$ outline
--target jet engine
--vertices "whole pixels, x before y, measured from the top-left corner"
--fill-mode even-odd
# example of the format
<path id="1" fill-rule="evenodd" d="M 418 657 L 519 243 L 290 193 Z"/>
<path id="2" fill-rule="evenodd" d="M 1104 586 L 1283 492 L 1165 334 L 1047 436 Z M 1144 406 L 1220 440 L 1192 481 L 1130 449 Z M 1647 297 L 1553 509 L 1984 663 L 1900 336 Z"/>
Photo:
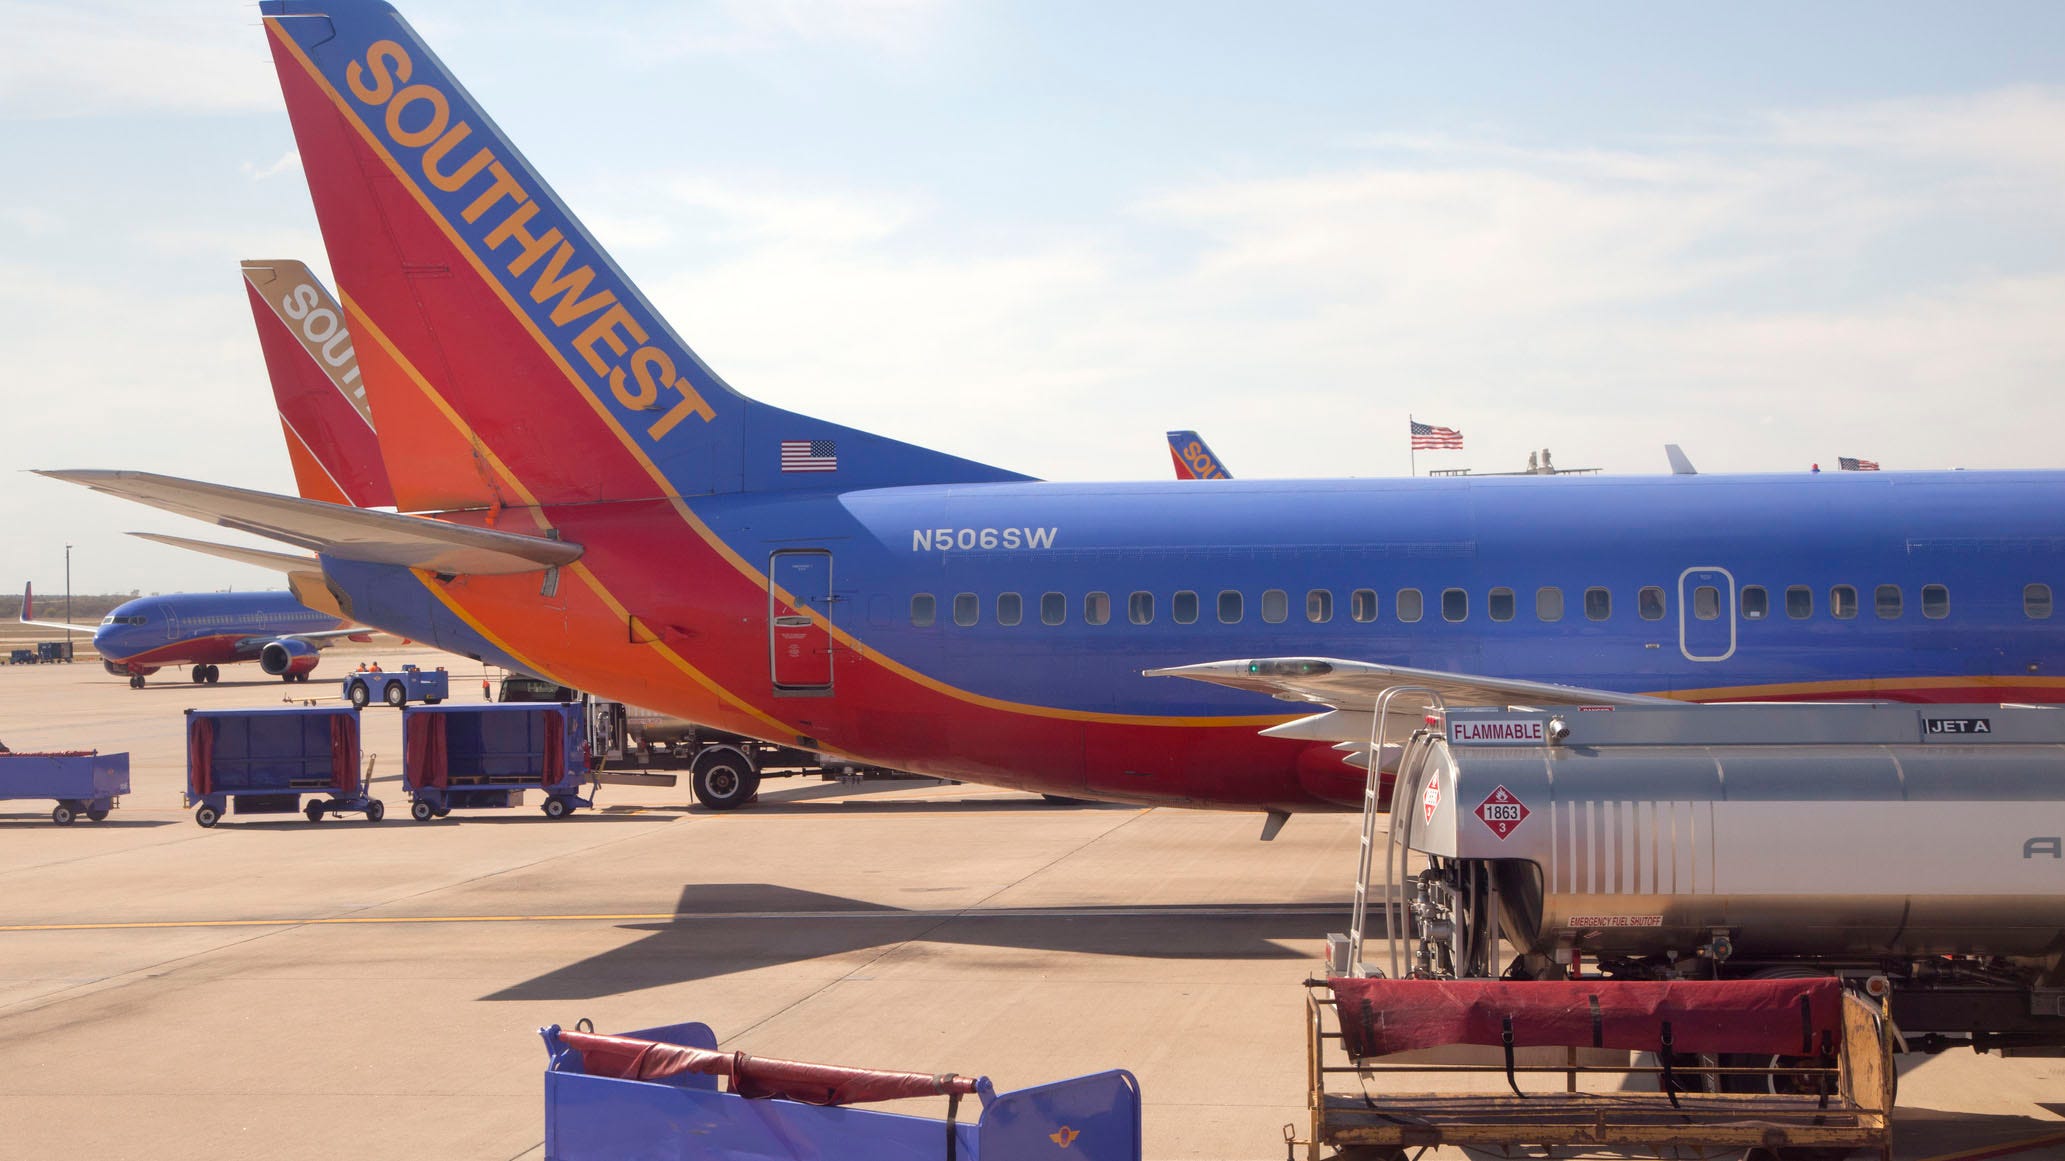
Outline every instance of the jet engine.
<path id="1" fill-rule="evenodd" d="M 265 673 L 288 680 L 300 680 L 318 664 L 319 652 L 315 646 L 302 639 L 289 637 L 272 640 L 262 647 L 259 656 L 260 667 Z"/>
<path id="2" fill-rule="evenodd" d="M 112 661 L 103 658 L 103 667 L 110 675 L 124 677 L 141 676 L 147 676 L 158 671 L 159 667 L 155 666 L 143 666 Z"/>

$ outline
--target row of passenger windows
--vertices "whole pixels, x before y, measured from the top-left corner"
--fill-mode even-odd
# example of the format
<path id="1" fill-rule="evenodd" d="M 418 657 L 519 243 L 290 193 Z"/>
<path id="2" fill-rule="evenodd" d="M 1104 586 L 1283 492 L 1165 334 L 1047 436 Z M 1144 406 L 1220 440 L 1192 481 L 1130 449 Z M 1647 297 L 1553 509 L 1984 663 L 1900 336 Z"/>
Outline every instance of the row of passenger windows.
<path id="1" fill-rule="evenodd" d="M 1765 586 L 1749 585 L 1740 590 L 1739 613 L 1743 620 L 1762 620 L 1774 616 L 1772 595 Z M 1905 595 L 1900 585 L 1878 585 L 1869 592 L 1874 613 L 1879 619 L 1899 619 L 1905 611 Z M 1723 593 L 1717 586 L 1703 585 L 1692 588 L 1690 607 L 1694 619 L 1715 621 L 1723 616 Z M 1563 589 L 1546 585 L 1534 591 L 1534 619 L 1544 622 L 1562 621 L 1567 613 Z M 1846 620 L 1858 617 L 1862 598 L 1856 585 L 1832 585 L 1826 594 L 1829 615 Z M 1802 621 L 1815 615 L 1817 594 L 1810 586 L 1796 585 L 1781 591 L 1785 616 Z M 1404 588 L 1393 594 L 1393 619 L 1414 624 L 1427 615 L 1426 601 L 1420 589 Z M 1198 622 L 1205 602 L 1195 590 L 1174 592 L 1167 605 L 1169 618 L 1180 625 Z M 1613 594 L 1603 586 L 1583 589 L 1578 604 L 1586 620 L 1609 621 L 1613 611 Z M 1642 620 L 1659 621 L 1668 615 L 1667 591 L 1655 585 L 1638 589 L 1634 607 Z M 1291 596 L 1283 589 L 1267 589 L 1260 594 L 1259 614 L 1264 623 L 1283 623 L 1291 618 Z M 1513 621 L 1518 615 L 1519 597 L 1512 588 L 1496 587 L 1486 595 L 1486 613 L 1495 622 Z M 1350 591 L 1346 610 L 1350 620 L 1364 624 L 1379 619 L 1379 594 L 1370 588 Z M 1157 594 L 1139 590 L 1125 597 L 1125 619 L 1136 625 L 1152 624 L 1157 618 Z M 1219 623 L 1237 624 L 1245 618 L 1245 595 L 1239 590 L 1220 590 L 1211 604 Z M 1098 590 L 1084 595 L 1079 616 L 1086 624 L 1103 625 L 1113 619 L 1113 596 Z M 1946 585 L 1928 584 L 1920 589 L 1920 611 L 1926 619 L 1942 619 L 1950 614 L 1950 596 Z M 1322 624 L 1335 618 L 1334 592 L 1313 588 L 1304 595 L 1304 620 Z M 1439 592 L 1439 612 L 1444 621 L 1461 622 L 1470 618 L 1470 593 L 1458 587 Z M 1016 626 L 1027 617 L 1024 596 L 1008 591 L 995 597 L 994 618 L 1001 625 Z M 2052 613 L 2051 586 L 2032 583 L 2024 588 L 2023 609 L 2029 619 L 2048 619 Z M 1069 597 L 1061 592 L 1046 592 L 1037 598 L 1040 623 L 1059 626 L 1068 619 Z M 977 594 L 964 592 L 951 598 L 951 617 L 956 626 L 972 626 L 981 622 L 982 603 Z M 910 608 L 912 624 L 927 628 L 938 622 L 938 601 L 932 593 L 914 594 Z"/>

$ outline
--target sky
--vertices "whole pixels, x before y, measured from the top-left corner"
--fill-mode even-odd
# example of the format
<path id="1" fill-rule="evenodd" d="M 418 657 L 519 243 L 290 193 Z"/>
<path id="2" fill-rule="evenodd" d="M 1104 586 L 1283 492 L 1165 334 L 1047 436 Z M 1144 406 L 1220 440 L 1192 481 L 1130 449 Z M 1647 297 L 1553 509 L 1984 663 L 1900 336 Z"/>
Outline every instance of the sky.
<path id="1" fill-rule="evenodd" d="M 1703 472 L 1792 471 L 1862 455 L 1893 469 L 2063 468 L 2065 339 L 2065 6 L 2053 4 L 1310 4 L 724 0 L 649 5 L 420 1 L 403 12 L 698 354 L 738 390 L 773 404 L 1051 479 L 1159 479 L 1171 473 L 1163 431 L 1197 428 L 1237 476 L 1404 475 L 1408 415 L 1463 431 L 1465 451 L 1419 454 L 1416 467 L 1516 470 L 1541 446 L 1562 466 L 1664 472 L 1663 443 L 1679 442 Z M 132 468 L 280 492 L 294 487 L 236 263 L 291 256 L 328 270 L 254 4 L 181 0 L 0 3 L 0 582 L 61 592 L 67 542 L 75 592 L 278 587 L 274 574 L 125 537 L 128 529 L 235 540 L 200 524 L 27 474 L 36 467 Z"/>

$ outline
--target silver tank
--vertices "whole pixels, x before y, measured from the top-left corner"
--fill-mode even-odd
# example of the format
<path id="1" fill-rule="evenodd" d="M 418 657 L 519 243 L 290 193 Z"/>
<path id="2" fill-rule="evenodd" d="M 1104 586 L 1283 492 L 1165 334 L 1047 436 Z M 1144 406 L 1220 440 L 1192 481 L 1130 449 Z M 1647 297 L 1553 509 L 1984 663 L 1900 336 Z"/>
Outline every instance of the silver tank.
<path id="1" fill-rule="evenodd" d="M 1578 948 L 1588 955 L 1690 954 L 1720 933 L 1738 956 L 1879 959 L 1955 954 L 2028 958 L 2065 953 L 2065 710 L 2031 707 L 1874 705 L 1747 705 L 1552 711 L 1451 710 L 1439 737 L 1401 770 L 1391 823 L 1411 850 L 1494 865 L 1506 937 L 1531 951 Z"/>

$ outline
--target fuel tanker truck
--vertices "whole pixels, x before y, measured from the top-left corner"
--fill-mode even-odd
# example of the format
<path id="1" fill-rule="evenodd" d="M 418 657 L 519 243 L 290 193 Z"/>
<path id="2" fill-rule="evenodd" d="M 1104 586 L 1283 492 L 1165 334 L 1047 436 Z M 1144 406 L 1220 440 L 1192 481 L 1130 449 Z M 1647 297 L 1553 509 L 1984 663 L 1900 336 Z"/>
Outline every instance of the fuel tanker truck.
<path id="1" fill-rule="evenodd" d="M 2015 1054 L 2065 1055 L 2065 709 L 2007 705 L 1749 704 L 1541 708 L 1433 708 L 1398 753 L 1387 828 L 1371 824 L 1354 928 L 1331 947 L 1337 973 L 1438 978 L 1745 978 L 1835 974 L 1883 1003 L 1910 1051 L 1963 1046 Z M 1369 913 L 1386 916 L 1386 939 L 1361 940 Z"/>

